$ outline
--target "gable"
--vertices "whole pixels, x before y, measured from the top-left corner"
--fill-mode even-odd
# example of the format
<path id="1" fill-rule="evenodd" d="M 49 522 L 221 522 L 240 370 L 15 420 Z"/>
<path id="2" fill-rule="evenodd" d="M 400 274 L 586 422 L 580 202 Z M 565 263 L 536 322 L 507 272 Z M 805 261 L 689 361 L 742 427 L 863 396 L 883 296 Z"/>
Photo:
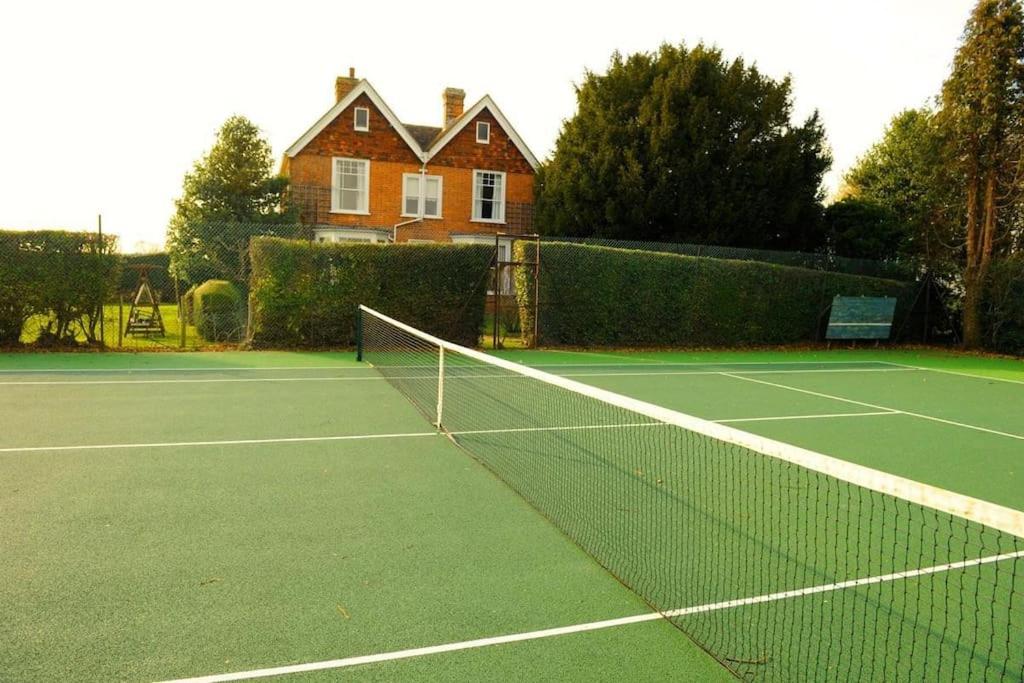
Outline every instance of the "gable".
<path id="1" fill-rule="evenodd" d="M 329 128 L 333 129 L 333 134 L 327 136 L 335 142 L 339 142 L 348 122 L 347 136 L 366 136 L 373 137 L 376 132 L 374 126 L 375 119 L 386 124 L 391 133 L 403 142 L 408 150 L 418 161 L 424 157 L 423 149 L 366 80 L 362 80 L 356 87 L 330 109 L 285 152 L 286 157 L 294 157 L 317 139 Z M 370 133 L 358 133 L 352 129 L 352 109 L 356 106 L 368 106 L 371 110 Z M 325 145 L 321 142 L 321 150 Z"/>
<path id="2" fill-rule="evenodd" d="M 486 109 L 467 119 L 464 126 L 441 148 L 434 152 L 429 162 L 433 166 L 441 166 L 498 170 L 513 173 L 532 174 L 535 170 L 494 116 Z M 476 124 L 479 120 L 490 124 L 490 139 L 488 143 L 476 143 Z"/>
<path id="3" fill-rule="evenodd" d="M 426 160 L 443 165 L 459 165 L 454 163 L 448 164 L 444 161 L 468 156 L 503 160 L 511 163 L 518 161 L 518 165 L 526 164 L 525 170 L 517 172 L 533 173 L 539 165 L 538 161 L 500 110 L 489 96 L 485 96 L 454 122 L 428 150 Z M 486 121 L 491 124 L 491 140 L 489 144 L 480 144 L 475 142 L 475 125 L 477 121 Z M 484 150 L 470 150 L 469 144 Z M 494 148 L 488 153 L 486 148 Z"/>
<path id="4" fill-rule="evenodd" d="M 339 110 L 334 117 L 302 147 L 301 153 L 325 156 L 347 156 L 374 160 L 419 163 L 421 158 L 403 138 L 404 127 L 399 131 L 365 92 L 355 98 L 345 107 Z M 365 107 L 369 113 L 369 130 L 364 132 L 354 130 L 354 110 L 359 107 Z"/>

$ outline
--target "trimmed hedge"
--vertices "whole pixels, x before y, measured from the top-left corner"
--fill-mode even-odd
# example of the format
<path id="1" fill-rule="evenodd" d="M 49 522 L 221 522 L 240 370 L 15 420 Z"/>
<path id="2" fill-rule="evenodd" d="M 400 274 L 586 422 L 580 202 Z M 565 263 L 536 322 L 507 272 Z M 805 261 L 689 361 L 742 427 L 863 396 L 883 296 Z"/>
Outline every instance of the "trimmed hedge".
<path id="1" fill-rule="evenodd" d="M 989 275 L 987 297 L 987 325 L 991 348 L 1001 352 L 1024 356 L 1024 255 L 1019 255 L 993 262 Z"/>
<path id="2" fill-rule="evenodd" d="M 595 346 L 713 346 L 783 344 L 817 339 L 825 309 L 835 294 L 898 297 L 897 321 L 912 302 L 913 284 L 869 277 L 831 273 L 757 262 L 725 260 L 563 243 L 543 244 L 540 289 L 540 343 L 552 345 Z M 525 335 L 533 334 L 531 314 L 534 289 L 529 269 L 521 269 L 516 282 Z"/>
<path id="3" fill-rule="evenodd" d="M 258 236 L 250 244 L 251 277 L 250 286 L 252 344 L 262 346 L 295 346 L 314 347 L 355 345 L 356 308 L 362 303 L 446 339 L 469 345 L 477 344 L 483 319 L 487 276 L 494 249 L 486 245 L 319 243 Z"/>
<path id="4" fill-rule="evenodd" d="M 206 341 L 219 342 L 235 342 L 241 339 L 245 330 L 245 313 L 242 295 L 234 284 L 225 280 L 209 280 L 194 289 L 191 296 L 193 316 L 198 334 Z"/>
<path id="5" fill-rule="evenodd" d="M 79 338 L 91 343 L 97 342 L 103 304 L 115 294 L 121 271 L 121 257 L 116 252 L 116 237 L 108 235 L 101 240 L 95 233 L 48 230 L 36 231 L 6 231 L 0 231 L 0 345 L 16 345 L 22 336 L 29 334 L 34 342 L 45 345 L 58 344 L 75 344 Z M 24 329 L 31 318 L 35 329 Z"/>

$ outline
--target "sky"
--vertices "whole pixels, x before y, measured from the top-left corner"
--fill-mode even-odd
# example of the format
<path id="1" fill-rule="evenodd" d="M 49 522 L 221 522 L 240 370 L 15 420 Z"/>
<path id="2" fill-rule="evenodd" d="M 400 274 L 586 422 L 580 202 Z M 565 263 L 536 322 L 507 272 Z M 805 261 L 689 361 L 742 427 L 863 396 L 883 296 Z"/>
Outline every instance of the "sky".
<path id="1" fill-rule="evenodd" d="M 370 81 L 403 122 L 440 126 L 442 89 L 450 85 L 467 91 L 467 106 L 489 93 L 540 159 L 551 154 L 561 126 L 575 111 L 574 85 L 589 71 L 603 72 L 613 52 L 653 51 L 662 43 L 713 43 L 730 58 L 742 57 L 773 78 L 793 76 L 795 118 L 820 110 L 835 160 L 825 191 L 835 192 L 845 171 L 876 141 L 895 112 L 929 103 L 941 87 L 974 0 L 757 0 L 602 3 L 520 0 L 504 3 L 301 1 L 36 2 L 5 3 L 0 18 L 0 228 L 94 229 L 101 213 L 105 232 L 119 234 L 123 250 L 134 251 L 160 245 L 184 174 L 211 144 L 221 123 L 232 114 L 246 115 L 264 131 L 276 158 L 333 104 L 333 81 L 351 68 Z"/>

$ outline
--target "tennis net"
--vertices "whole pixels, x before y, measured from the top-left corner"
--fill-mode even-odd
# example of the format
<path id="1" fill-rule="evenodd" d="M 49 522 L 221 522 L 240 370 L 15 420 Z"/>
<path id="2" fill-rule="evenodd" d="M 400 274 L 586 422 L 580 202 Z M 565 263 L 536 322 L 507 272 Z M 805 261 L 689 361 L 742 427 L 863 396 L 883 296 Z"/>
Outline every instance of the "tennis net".
<path id="1" fill-rule="evenodd" d="M 360 355 L 414 404 L 427 419 L 521 495 L 610 572 L 740 678 L 760 680 L 1024 680 L 1024 513 L 801 449 L 523 366 L 444 341 L 362 306 Z"/>

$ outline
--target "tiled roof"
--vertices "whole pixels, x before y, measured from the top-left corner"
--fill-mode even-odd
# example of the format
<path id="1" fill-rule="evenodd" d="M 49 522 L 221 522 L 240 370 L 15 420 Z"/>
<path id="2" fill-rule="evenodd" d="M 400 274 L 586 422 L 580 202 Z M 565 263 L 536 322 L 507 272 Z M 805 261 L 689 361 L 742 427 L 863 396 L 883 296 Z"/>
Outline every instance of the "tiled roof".
<path id="1" fill-rule="evenodd" d="M 438 127 L 427 126 L 407 124 L 402 124 L 409 133 L 419 144 L 421 148 L 425 150 L 429 148 L 434 139 L 439 135 L 442 129 Z"/>

